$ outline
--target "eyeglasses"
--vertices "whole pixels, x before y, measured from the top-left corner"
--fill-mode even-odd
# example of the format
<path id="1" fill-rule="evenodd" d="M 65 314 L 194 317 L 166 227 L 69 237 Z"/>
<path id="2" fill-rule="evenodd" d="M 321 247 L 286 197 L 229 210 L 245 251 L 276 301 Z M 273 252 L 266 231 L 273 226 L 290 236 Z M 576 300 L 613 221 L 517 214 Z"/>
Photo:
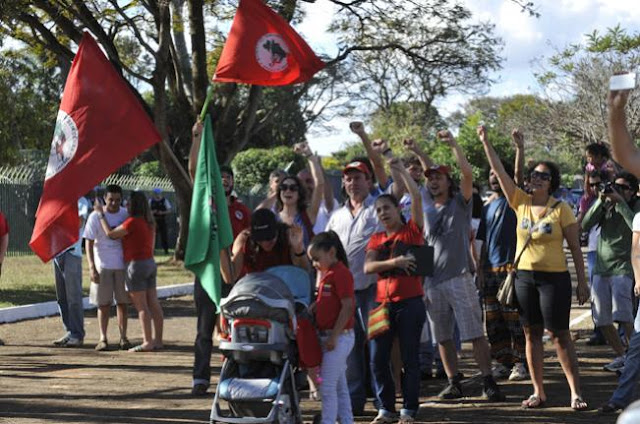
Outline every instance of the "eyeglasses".
<path id="1" fill-rule="evenodd" d="M 621 184 L 617 184 L 616 182 L 615 186 L 616 190 L 624 190 L 628 191 L 632 189 L 629 185 Z"/>
<path id="2" fill-rule="evenodd" d="M 543 181 L 550 181 L 551 179 L 551 174 L 547 172 L 544 172 L 534 171 L 530 173 L 531 179 L 539 179 Z"/>
<path id="3" fill-rule="evenodd" d="M 279 186 L 281 191 L 293 191 L 297 192 L 298 190 L 298 185 L 296 184 L 282 184 Z"/>
<path id="4" fill-rule="evenodd" d="M 592 187 L 597 187 L 602 183 L 600 182 L 593 182 L 595 183 L 590 183 L 589 186 Z"/>

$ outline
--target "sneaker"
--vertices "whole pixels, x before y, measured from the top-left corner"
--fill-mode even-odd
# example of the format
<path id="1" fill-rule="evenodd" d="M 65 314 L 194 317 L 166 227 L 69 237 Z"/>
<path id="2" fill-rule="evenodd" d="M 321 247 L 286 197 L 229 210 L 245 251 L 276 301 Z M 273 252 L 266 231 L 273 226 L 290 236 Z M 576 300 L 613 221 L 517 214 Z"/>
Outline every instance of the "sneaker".
<path id="1" fill-rule="evenodd" d="M 98 344 L 95 346 L 95 350 L 98 351 L 104 351 L 108 350 L 108 344 L 107 340 L 100 340 Z"/>
<path id="2" fill-rule="evenodd" d="M 485 379 L 484 384 L 482 395 L 483 398 L 493 402 L 502 402 L 506 400 L 505 394 L 502 394 L 499 387 L 493 378 L 489 377 Z"/>
<path id="3" fill-rule="evenodd" d="M 603 366 L 603 369 L 607 371 L 614 372 L 623 368 L 625 363 L 625 357 L 623 356 L 618 356 L 620 357 L 616 357 L 613 361 L 608 364 Z"/>
<path id="4" fill-rule="evenodd" d="M 401 414 L 399 419 L 398 424 L 410 424 L 415 423 L 415 418 L 410 415 L 405 414 Z"/>
<path id="5" fill-rule="evenodd" d="M 457 399 L 463 397 L 461 384 L 458 382 L 452 382 L 450 381 L 447 385 L 438 395 L 439 398 L 444 400 Z"/>
<path id="6" fill-rule="evenodd" d="M 509 376 L 509 381 L 520 381 L 524 380 L 528 378 L 528 373 L 526 368 L 523 363 L 516 363 L 513 367 Z"/>
<path id="7" fill-rule="evenodd" d="M 388 424 L 395 423 L 397 418 L 393 416 L 395 415 L 385 411 L 380 410 L 374 420 L 369 424 Z"/>
<path id="8" fill-rule="evenodd" d="M 605 345 L 607 344 L 605 340 L 601 337 L 595 334 L 594 334 L 587 340 L 586 345 L 591 346 L 596 346 Z"/>
<path id="9" fill-rule="evenodd" d="M 492 370 L 492 375 L 494 379 L 498 380 L 502 379 L 506 379 L 509 375 L 509 369 L 503 364 L 499 363 L 493 367 Z"/>
<path id="10" fill-rule="evenodd" d="M 196 384 L 192 387 L 191 394 L 194 396 L 203 396 L 207 394 L 208 386 L 204 384 L 200 383 Z"/>
<path id="11" fill-rule="evenodd" d="M 65 334 L 64 336 L 58 339 L 53 341 L 53 345 L 58 346 L 62 346 L 66 345 L 66 344 L 70 338 L 70 336 L 69 334 Z"/>
<path id="12" fill-rule="evenodd" d="M 83 344 L 83 340 L 81 339 L 70 337 L 69 337 L 65 344 L 62 346 L 67 347 L 73 348 L 77 347 L 81 347 Z"/>

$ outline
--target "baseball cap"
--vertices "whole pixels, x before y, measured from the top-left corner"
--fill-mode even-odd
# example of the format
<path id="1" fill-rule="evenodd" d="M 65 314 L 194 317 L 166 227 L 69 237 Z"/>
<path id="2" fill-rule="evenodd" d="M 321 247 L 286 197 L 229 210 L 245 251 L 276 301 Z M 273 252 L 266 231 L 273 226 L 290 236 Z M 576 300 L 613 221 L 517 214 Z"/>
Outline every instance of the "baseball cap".
<path id="1" fill-rule="evenodd" d="M 448 177 L 450 177 L 450 173 L 451 171 L 450 167 L 449 167 L 445 165 L 434 165 L 425 171 L 424 175 L 428 178 L 431 173 L 436 173 L 434 172 L 440 173 L 447 176 Z"/>
<path id="2" fill-rule="evenodd" d="M 153 189 L 153 193 L 157 194 L 161 194 L 162 193 L 162 189 L 161 188 L 157 188 L 157 187 Z"/>
<path id="3" fill-rule="evenodd" d="M 347 164 L 343 170 L 343 174 L 345 174 L 349 171 L 352 170 L 356 170 L 361 172 L 367 175 L 371 175 L 368 167 L 364 162 L 360 161 L 354 161 L 348 164 Z"/>
<path id="4" fill-rule="evenodd" d="M 251 237 L 255 242 L 272 240 L 277 236 L 277 222 L 275 214 L 270 209 L 261 208 L 254 212 L 251 217 Z"/>

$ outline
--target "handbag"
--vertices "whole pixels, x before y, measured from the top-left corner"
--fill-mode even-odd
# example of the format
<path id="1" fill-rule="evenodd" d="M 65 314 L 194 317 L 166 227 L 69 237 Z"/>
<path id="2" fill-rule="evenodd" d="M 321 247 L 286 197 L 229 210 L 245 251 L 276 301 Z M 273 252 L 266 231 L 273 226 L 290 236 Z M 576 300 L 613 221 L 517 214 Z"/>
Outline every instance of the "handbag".
<path id="1" fill-rule="evenodd" d="M 367 334 L 368 340 L 375 338 L 389 331 L 390 327 L 390 323 L 389 312 L 386 300 L 377 307 L 373 309 L 369 312 Z"/>
<path id="2" fill-rule="evenodd" d="M 556 201 L 546 212 L 543 217 L 540 218 L 536 224 L 530 227 L 527 238 L 521 250 L 514 261 L 512 269 L 508 272 L 507 276 L 500 285 L 496 297 L 499 303 L 503 306 L 511 308 L 515 308 L 518 306 L 515 288 L 515 283 L 517 275 L 517 267 L 522 256 L 522 255 L 530 243 L 534 232 L 536 231 L 544 219 L 554 210 L 561 201 Z"/>

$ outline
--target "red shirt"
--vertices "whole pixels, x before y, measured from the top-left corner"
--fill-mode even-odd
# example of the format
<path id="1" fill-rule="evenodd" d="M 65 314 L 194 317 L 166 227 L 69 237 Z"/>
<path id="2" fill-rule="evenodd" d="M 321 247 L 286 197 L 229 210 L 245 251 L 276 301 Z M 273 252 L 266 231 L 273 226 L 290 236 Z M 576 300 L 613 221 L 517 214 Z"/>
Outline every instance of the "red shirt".
<path id="1" fill-rule="evenodd" d="M 0 213 L 0 237 L 2 237 L 9 233 L 9 227 L 5 217 L 3 213 L 1 211 Z"/>
<path id="2" fill-rule="evenodd" d="M 234 197 L 230 197 L 230 201 L 228 205 L 228 210 L 232 228 L 234 240 L 241 231 L 245 229 L 250 227 L 250 219 L 251 213 L 249 209 L 241 202 Z"/>
<path id="3" fill-rule="evenodd" d="M 384 302 L 388 291 L 388 301 L 395 302 L 415 297 L 424 295 L 422 284 L 424 278 L 420 276 L 415 276 L 397 275 L 385 277 L 379 274 L 378 276 L 376 302 Z M 380 260 L 385 260 L 389 258 L 393 247 L 402 243 L 406 245 L 424 245 L 424 237 L 421 229 L 417 226 L 412 219 L 407 224 L 403 225 L 399 231 L 388 236 L 386 232 L 380 232 L 373 235 L 366 248 L 367 251 L 374 250 L 378 252 Z"/>
<path id="4" fill-rule="evenodd" d="M 271 267 L 282 265 L 293 265 L 291 258 L 289 246 L 286 241 L 283 246 L 278 244 L 269 252 L 265 251 L 258 247 L 257 250 L 253 250 L 250 246 L 256 246 L 249 239 L 243 248 L 244 258 L 244 263 L 242 275 L 254 272 L 261 272 Z"/>
<path id="5" fill-rule="evenodd" d="M 334 328 L 335 323 L 342 308 L 342 299 L 350 298 L 355 312 L 355 303 L 354 282 L 352 274 L 349 270 L 342 262 L 338 261 L 324 276 L 320 281 L 316 303 L 316 325 L 319 330 L 330 330 Z M 354 325 L 354 317 L 353 314 L 343 329 L 351 329 Z"/>
<path id="6" fill-rule="evenodd" d="M 122 241 L 124 261 L 129 262 L 135 260 L 143 260 L 153 258 L 153 243 L 154 231 L 152 227 L 148 224 L 146 220 L 140 217 L 128 217 L 121 225 L 127 232 Z"/>

